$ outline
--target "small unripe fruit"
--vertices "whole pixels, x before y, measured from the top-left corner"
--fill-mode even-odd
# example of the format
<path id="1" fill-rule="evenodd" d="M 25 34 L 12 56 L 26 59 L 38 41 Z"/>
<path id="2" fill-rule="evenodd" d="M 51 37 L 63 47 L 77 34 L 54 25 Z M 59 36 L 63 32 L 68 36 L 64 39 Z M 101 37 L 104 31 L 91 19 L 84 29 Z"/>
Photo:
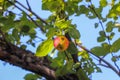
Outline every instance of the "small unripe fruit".
<path id="1" fill-rule="evenodd" d="M 57 36 L 54 40 L 54 46 L 57 50 L 62 51 L 66 50 L 68 48 L 69 44 L 69 40 L 64 36 Z"/>

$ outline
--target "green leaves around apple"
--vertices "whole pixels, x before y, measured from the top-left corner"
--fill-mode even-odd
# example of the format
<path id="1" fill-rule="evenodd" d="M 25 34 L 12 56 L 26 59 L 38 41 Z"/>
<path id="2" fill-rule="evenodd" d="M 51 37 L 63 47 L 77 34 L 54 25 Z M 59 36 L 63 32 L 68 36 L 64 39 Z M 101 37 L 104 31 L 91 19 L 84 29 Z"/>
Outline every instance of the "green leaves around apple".
<path id="1" fill-rule="evenodd" d="M 41 57 L 46 56 L 51 50 L 52 52 L 53 46 L 53 40 L 52 39 L 48 39 L 44 41 L 37 47 L 36 54 L 35 55 L 39 57 Z"/>
<path id="2" fill-rule="evenodd" d="M 74 27 L 69 27 L 68 29 L 68 33 L 71 37 L 75 39 L 79 39 L 80 37 L 81 36 L 79 31 Z"/>

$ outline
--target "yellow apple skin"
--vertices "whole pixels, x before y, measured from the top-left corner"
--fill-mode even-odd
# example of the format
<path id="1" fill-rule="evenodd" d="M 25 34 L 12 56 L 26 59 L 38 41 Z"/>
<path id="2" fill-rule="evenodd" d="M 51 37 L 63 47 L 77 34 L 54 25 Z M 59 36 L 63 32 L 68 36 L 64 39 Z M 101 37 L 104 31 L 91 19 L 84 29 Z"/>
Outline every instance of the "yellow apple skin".
<path id="1" fill-rule="evenodd" d="M 54 42 L 54 46 L 57 50 L 61 51 L 64 51 L 68 48 L 69 44 L 69 40 L 64 36 L 57 36 L 54 40 L 53 44 Z"/>

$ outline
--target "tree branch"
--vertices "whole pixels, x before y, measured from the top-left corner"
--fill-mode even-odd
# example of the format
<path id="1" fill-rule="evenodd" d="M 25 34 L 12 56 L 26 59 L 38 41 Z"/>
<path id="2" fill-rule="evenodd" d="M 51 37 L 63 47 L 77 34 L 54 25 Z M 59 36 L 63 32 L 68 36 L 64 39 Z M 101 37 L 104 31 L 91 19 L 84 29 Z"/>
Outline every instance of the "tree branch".
<path id="1" fill-rule="evenodd" d="M 22 68 L 33 72 L 45 77 L 49 80 L 55 80 L 56 76 L 55 77 L 55 72 L 51 69 L 43 64 L 47 63 L 45 62 L 43 62 L 43 60 L 35 56 L 34 55 L 32 52 L 21 49 L 18 47 L 14 45 L 10 44 L 11 48 L 7 46 L 9 45 L 5 44 L 7 43 L 5 42 L 0 38 L 0 60 L 6 61 L 7 62 L 16 66 L 18 66 Z"/>
<path id="2" fill-rule="evenodd" d="M 120 72 L 113 66 L 108 62 L 102 58 L 96 55 L 89 50 L 82 46 L 83 45 L 77 44 L 78 46 L 89 53 L 93 55 L 103 62 L 111 69 L 119 76 L 120 76 Z"/>
<path id="3" fill-rule="evenodd" d="M 100 24 L 102 28 L 102 31 L 104 31 L 104 34 L 108 41 L 108 44 L 111 45 L 111 44 L 110 40 L 105 31 L 104 27 L 102 23 L 101 18 L 96 11 L 93 6 L 89 6 L 89 7 L 95 14 L 98 19 Z M 113 62 L 116 67 L 119 71 L 120 73 L 120 69 L 116 62 Z M 113 51 L 112 53 L 111 51 L 111 56 L 114 57 Z M 92 1 L 90 0 L 90 4 L 93 5 Z M 110 50 L 110 49 L 109 48 L 109 50 Z"/>
<path id="4" fill-rule="evenodd" d="M 45 57 L 45 59 L 34 56 L 34 53 L 30 52 L 31 51 L 24 50 L 10 43 L 9 44 L 11 46 L 8 46 L 8 43 L 7 43 L 2 39 L 0 37 L 0 60 L 7 62 L 15 66 L 21 67 L 22 68 L 26 70 L 28 70 L 44 77 L 48 79 L 46 80 L 78 80 L 78 76 L 76 74 L 72 74 L 70 73 L 69 75 L 69 73 L 63 76 L 57 76 L 55 75 L 55 71 L 51 68 L 50 67 L 48 61 L 47 61 Z"/>

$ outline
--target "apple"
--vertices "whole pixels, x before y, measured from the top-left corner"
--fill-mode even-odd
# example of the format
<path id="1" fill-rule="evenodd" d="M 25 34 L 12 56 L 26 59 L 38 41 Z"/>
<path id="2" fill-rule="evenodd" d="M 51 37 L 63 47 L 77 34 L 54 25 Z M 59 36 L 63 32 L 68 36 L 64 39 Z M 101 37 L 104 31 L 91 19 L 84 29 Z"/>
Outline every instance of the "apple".
<path id="1" fill-rule="evenodd" d="M 54 46 L 57 50 L 61 51 L 64 51 L 68 48 L 69 44 L 69 40 L 64 36 L 57 36 L 54 40 L 53 44 L 54 42 Z"/>

